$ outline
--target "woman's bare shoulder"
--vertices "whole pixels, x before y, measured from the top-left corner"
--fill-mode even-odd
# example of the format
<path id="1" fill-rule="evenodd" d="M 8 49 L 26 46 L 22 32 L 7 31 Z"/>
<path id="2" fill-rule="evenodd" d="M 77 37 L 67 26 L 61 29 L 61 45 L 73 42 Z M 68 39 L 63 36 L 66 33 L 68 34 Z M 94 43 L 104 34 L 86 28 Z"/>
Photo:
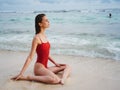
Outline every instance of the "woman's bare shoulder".
<path id="1" fill-rule="evenodd" d="M 33 39 L 37 39 L 38 41 L 39 37 L 38 34 L 37 36 L 36 34 L 33 38 Z"/>
<path id="2" fill-rule="evenodd" d="M 40 43 L 39 35 L 35 35 L 33 38 L 33 41 L 39 43 Z"/>

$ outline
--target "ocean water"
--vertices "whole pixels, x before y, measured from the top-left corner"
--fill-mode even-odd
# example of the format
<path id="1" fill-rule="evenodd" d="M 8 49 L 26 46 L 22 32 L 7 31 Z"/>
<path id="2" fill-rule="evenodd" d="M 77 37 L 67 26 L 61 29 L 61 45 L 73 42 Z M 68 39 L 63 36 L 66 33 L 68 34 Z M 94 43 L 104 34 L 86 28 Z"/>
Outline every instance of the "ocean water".
<path id="1" fill-rule="evenodd" d="M 120 9 L 97 9 L 91 10 L 83 9 L 81 10 L 72 10 L 68 11 L 64 10 L 60 11 L 44 11 L 24 12 L 0 12 L 0 50 L 22 51 L 30 51 L 31 43 L 33 36 L 34 38 L 35 33 L 34 24 L 34 20 L 35 16 L 39 13 L 45 13 L 47 16 L 50 22 L 50 27 L 46 31 L 47 36 L 51 44 L 51 53 L 54 54 L 72 55 L 83 56 L 95 57 L 106 58 L 117 60 L 120 60 Z M 109 17 L 109 13 L 111 13 L 113 17 L 109 18 Z"/>

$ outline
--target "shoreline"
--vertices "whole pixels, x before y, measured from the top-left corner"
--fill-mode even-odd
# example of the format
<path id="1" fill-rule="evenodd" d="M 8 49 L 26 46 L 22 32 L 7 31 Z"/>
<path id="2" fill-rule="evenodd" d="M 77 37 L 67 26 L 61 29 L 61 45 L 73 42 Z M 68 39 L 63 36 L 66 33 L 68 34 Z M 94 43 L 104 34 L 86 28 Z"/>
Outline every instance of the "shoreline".
<path id="1" fill-rule="evenodd" d="M 77 55 L 72 55 L 66 54 L 68 55 L 60 54 L 52 54 L 51 52 L 51 55 L 56 56 L 64 56 L 73 57 L 86 58 L 96 59 L 105 60 L 109 60 L 116 61 L 120 62 L 120 60 L 118 60 L 110 58 L 97 57 L 91 56 L 93 57 L 89 56 Z M 16 53 L 22 53 L 26 54 L 26 57 L 29 53 L 29 51 L 21 51 L 13 50 L 15 51 L 10 50 L 6 50 L 0 49 L 0 52 L 4 53 L 8 52 L 7 53 L 11 52 Z"/>
<path id="2" fill-rule="evenodd" d="M 116 61 L 111 59 L 95 58 L 86 57 L 67 55 L 52 55 L 56 62 L 60 63 L 64 63 L 70 65 L 72 69 L 72 71 L 70 77 L 65 81 L 65 85 L 55 85 L 45 84 L 40 82 L 26 81 L 14 81 L 10 80 L 10 78 L 18 74 L 20 71 L 23 65 L 28 54 L 28 52 L 10 51 L 9 51 L 4 50 L 0 51 L 0 61 L 1 59 L 0 68 L 1 73 L 0 76 L 0 90 L 31 90 L 36 89 L 34 90 L 39 90 L 40 88 L 44 90 L 52 89 L 59 90 L 76 90 L 74 89 L 83 90 L 119 90 L 120 88 L 119 84 L 120 82 L 120 61 Z M 33 60 L 27 69 L 24 75 L 31 74 L 33 75 L 33 67 L 36 60 L 36 54 L 35 56 L 33 59 Z M 50 63 L 49 63 L 49 65 L 54 65 Z"/>

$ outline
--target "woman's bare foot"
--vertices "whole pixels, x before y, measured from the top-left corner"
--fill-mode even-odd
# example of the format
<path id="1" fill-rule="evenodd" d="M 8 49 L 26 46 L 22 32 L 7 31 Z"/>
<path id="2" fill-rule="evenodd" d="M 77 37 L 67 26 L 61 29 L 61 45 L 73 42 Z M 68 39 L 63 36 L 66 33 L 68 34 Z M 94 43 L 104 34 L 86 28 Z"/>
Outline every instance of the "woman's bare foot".
<path id="1" fill-rule="evenodd" d="M 64 85 L 64 79 L 61 79 L 60 84 Z"/>

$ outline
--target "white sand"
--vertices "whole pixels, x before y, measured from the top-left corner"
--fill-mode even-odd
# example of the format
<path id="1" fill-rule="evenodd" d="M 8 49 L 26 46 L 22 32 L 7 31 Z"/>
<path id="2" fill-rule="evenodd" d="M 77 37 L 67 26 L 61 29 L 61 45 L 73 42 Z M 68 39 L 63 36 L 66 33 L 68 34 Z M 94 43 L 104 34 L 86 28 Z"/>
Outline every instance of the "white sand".
<path id="1" fill-rule="evenodd" d="M 70 77 L 66 80 L 65 85 L 59 85 L 61 84 L 55 85 L 45 84 L 40 82 L 22 81 L 14 81 L 10 80 L 10 78 L 18 74 L 20 71 L 23 65 L 28 54 L 28 52 L 20 52 L 4 51 L 0 51 L 0 90 L 120 90 L 120 61 L 111 60 L 98 58 L 93 58 L 85 57 L 73 56 L 55 55 L 53 55 L 53 57 L 56 61 L 56 62 L 69 64 L 72 68 L 72 72 Z M 36 55 L 25 73 L 25 75 L 29 74 L 33 74 L 33 66 L 35 61 Z"/>

